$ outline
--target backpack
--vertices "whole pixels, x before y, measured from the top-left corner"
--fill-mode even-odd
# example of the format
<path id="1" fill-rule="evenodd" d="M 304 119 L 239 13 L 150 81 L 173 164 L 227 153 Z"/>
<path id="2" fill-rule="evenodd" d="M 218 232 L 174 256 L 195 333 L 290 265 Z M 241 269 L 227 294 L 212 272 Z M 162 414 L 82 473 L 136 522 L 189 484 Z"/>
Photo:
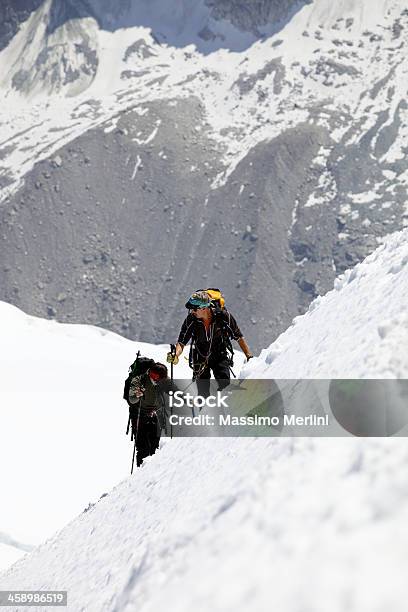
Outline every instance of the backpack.
<path id="1" fill-rule="evenodd" d="M 124 386 L 123 397 L 129 404 L 129 393 L 131 381 L 135 376 L 139 376 L 147 372 L 150 367 L 154 366 L 156 362 L 152 359 L 145 357 L 140 357 L 140 351 L 138 351 L 135 361 L 130 365 L 128 377 L 125 381 Z"/>
<path id="2" fill-rule="evenodd" d="M 201 289 L 197 291 L 205 291 L 210 296 L 212 304 L 217 308 L 220 308 L 221 310 L 225 308 L 225 299 L 220 289 L 216 288 L 210 288 L 206 289 Z"/>

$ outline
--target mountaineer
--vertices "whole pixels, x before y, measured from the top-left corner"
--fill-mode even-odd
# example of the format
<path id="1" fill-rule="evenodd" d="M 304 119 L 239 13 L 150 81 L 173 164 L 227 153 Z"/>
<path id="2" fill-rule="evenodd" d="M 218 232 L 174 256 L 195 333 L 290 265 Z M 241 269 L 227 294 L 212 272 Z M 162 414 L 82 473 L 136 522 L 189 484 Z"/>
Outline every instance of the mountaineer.
<path id="1" fill-rule="evenodd" d="M 138 468 L 142 463 L 144 458 L 155 453 L 159 446 L 161 431 L 165 426 L 165 405 L 163 393 L 163 385 L 168 379 L 167 367 L 160 363 L 156 363 L 152 360 L 138 356 L 132 365 L 128 378 L 125 384 L 124 397 L 129 403 L 129 423 L 132 427 L 132 438 L 135 442 L 134 451 Z"/>
<path id="2" fill-rule="evenodd" d="M 209 396 L 211 370 L 218 383 L 219 390 L 225 388 L 230 383 L 230 373 L 233 363 L 233 351 L 231 340 L 236 340 L 249 362 L 253 356 L 233 316 L 225 307 L 225 301 L 220 289 L 207 289 L 194 292 L 185 305 L 189 312 L 183 323 L 174 352 L 167 353 L 167 362 L 177 364 L 186 344 L 191 340 L 191 344 L 189 360 L 190 366 L 193 370 L 193 378 L 197 383 L 199 395 Z"/>

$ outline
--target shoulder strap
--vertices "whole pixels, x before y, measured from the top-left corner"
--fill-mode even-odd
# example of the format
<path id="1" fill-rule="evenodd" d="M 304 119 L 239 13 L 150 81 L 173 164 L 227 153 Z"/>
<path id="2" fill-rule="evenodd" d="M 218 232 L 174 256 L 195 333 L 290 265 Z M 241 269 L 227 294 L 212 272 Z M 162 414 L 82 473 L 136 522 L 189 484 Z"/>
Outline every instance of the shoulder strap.
<path id="1" fill-rule="evenodd" d="M 230 336 L 228 329 L 230 327 L 230 314 L 227 309 L 218 308 L 216 314 L 217 320 L 221 323 L 222 335 L 225 348 L 231 353 L 231 363 L 233 359 L 234 351 L 231 341 Z"/>

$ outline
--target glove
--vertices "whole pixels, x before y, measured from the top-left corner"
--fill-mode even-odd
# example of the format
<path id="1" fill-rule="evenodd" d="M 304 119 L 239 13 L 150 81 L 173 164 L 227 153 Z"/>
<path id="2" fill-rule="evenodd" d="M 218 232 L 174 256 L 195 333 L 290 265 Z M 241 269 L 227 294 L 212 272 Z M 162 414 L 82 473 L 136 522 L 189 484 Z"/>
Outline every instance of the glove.
<path id="1" fill-rule="evenodd" d="M 171 352 L 168 352 L 166 361 L 169 363 L 172 363 L 173 365 L 177 365 L 179 361 L 179 359 L 177 355 Z"/>
<path id="2" fill-rule="evenodd" d="M 137 397 L 135 398 L 139 398 L 143 397 L 145 390 L 143 387 L 137 386 L 134 390 L 134 395 Z"/>

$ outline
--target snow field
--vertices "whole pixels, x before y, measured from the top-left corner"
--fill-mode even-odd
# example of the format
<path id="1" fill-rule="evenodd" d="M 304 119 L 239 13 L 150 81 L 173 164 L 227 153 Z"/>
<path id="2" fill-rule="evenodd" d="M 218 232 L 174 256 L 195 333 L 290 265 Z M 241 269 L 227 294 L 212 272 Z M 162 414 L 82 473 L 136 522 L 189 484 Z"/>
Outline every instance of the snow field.
<path id="1" fill-rule="evenodd" d="M 408 458 L 404 440 L 252 439 L 187 440 L 166 441 L 163 450 L 148 461 L 135 477 L 122 482 L 110 494 L 31 554 L 2 575 L 1 583 L 7 588 L 43 588 L 68 590 L 68 611 L 127 612 L 136 609 L 146 612 L 162 609 L 180 612 L 187 610 L 270 610 L 271 604 L 280 610 L 299 612 L 305 608 L 323 612 L 404 610 L 405 578 L 407 535 L 403 528 L 408 514 L 408 486 L 400 468 Z"/>

